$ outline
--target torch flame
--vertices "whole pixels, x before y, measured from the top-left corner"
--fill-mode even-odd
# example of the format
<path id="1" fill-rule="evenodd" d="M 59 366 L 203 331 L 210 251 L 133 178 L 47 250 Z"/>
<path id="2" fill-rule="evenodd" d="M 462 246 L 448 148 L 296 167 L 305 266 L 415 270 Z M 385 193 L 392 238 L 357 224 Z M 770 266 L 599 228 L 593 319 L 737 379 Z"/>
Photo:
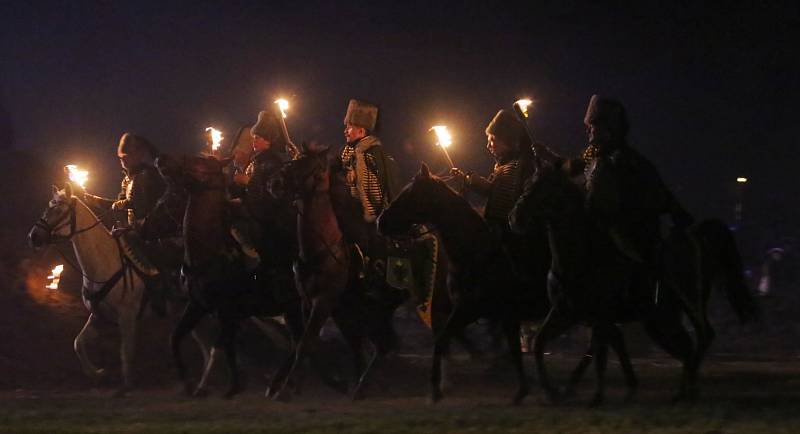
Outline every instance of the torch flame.
<path id="1" fill-rule="evenodd" d="M 51 274 L 47 278 L 51 282 L 44 287 L 52 290 L 57 290 L 60 282 L 60 276 L 64 269 L 64 265 L 58 264 L 51 270 Z"/>
<path id="2" fill-rule="evenodd" d="M 66 166 L 68 173 L 69 180 L 78 185 L 82 188 L 85 188 L 85 185 L 88 180 L 88 171 L 79 169 L 77 165 L 70 164 Z"/>
<path id="3" fill-rule="evenodd" d="M 221 145 L 221 143 L 224 137 L 222 132 L 212 127 L 209 127 L 204 130 L 210 134 L 211 139 L 212 143 L 211 147 L 212 151 L 218 151 Z"/>
<path id="4" fill-rule="evenodd" d="M 437 137 L 438 143 L 442 148 L 448 148 L 452 143 L 452 137 L 447 128 L 447 126 L 440 125 L 438 126 L 434 126 L 431 128 L 435 133 Z"/>
<path id="5" fill-rule="evenodd" d="M 534 102 L 530 99 L 526 98 L 522 99 L 518 99 L 514 104 L 519 106 L 523 114 L 527 119 L 528 115 L 528 107 Z"/>
<path id="6" fill-rule="evenodd" d="M 737 177 L 736 180 L 739 183 L 746 183 L 748 182 L 748 178 L 744 177 Z"/>
<path id="7" fill-rule="evenodd" d="M 287 118 L 286 112 L 289 108 L 289 102 L 285 99 L 280 98 L 274 101 L 275 104 L 277 104 L 281 112 L 283 118 Z"/>

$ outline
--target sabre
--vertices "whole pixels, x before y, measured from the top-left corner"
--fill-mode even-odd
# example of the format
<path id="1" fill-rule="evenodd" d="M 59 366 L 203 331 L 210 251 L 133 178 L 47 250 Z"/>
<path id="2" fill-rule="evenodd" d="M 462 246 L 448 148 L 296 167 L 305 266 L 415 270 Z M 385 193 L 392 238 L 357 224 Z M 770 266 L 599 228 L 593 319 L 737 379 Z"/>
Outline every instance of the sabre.
<path id="1" fill-rule="evenodd" d="M 287 151 L 292 159 L 295 159 L 299 156 L 300 152 L 296 145 L 290 139 L 286 122 L 287 114 L 286 114 L 289 108 L 289 103 L 287 99 L 280 98 L 274 101 L 277 106 L 280 112 L 281 116 L 279 117 L 283 135 L 287 143 Z"/>
<path id="2" fill-rule="evenodd" d="M 453 169 L 455 166 L 451 158 L 447 149 L 452 143 L 452 137 L 447 127 L 448 126 L 440 125 L 435 126 L 431 127 L 429 131 L 434 131 L 437 137 L 437 144 L 442 150 L 446 158 L 451 169 Z"/>

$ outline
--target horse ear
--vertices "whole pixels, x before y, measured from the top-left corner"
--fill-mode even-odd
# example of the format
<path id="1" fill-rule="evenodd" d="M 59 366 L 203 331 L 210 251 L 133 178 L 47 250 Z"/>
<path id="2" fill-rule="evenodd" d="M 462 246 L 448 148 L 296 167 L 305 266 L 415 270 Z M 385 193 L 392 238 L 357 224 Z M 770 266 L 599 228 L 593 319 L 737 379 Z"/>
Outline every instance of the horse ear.
<path id="1" fill-rule="evenodd" d="M 72 196 L 72 186 L 71 182 L 68 181 L 65 185 L 64 191 L 67 198 L 71 198 Z"/>
<path id="2" fill-rule="evenodd" d="M 60 191 L 58 187 L 54 184 L 52 186 L 52 191 L 53 195 L 57 195 L 59 192 Z"/>
<path id="3" fill-rule="evenodd" d="M 431 176 L 430 170 L 426 163 L 422 162 L 421 165 L 418 175 L 422 177 L 428 178 L 432 177 Z"/>

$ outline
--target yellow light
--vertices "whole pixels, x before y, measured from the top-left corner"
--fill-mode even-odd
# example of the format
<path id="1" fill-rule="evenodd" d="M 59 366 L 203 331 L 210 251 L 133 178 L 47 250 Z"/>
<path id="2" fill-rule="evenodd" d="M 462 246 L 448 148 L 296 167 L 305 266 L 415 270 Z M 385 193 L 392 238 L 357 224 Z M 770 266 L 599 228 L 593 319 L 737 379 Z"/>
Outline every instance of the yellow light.
<path id="1" fill-rule="evenodd" d="M 69 180 L 78 185 L 82 188 L 85 188 L 85 185 L 88 180 L 88 171 L 79 169 L 77 165 L 70 164 L 66 166 L 68 173 Z"/>
<path id="2" fill-rule="evenodd" d="M 280 98 L 274 101 L 275 104 L 277 104 L 281 112 L 283 118 L 287 118 L 286 112 L 289 108 L 289 102 L 285 99 Z"/>
<path id="3" fill-rule="evenodd" d="M 746 183 L 748 182 L 748 178 L 744 177 L 737 177 L 736 180 L 739 183 Z"/>
<path id="4" fill-rule="evenodd" d="M 212 127 L 208 127 L 204 130 L 210 135 L 212 143 L 211 147 L 212 151 L 218 151 L 221 145 L 221 143 L 224 137 L 222 132 Z"/>
<path id="5" fill-rule="evenodd" d="M 530 99 L 524 98 L 525 99 L 520 99 L 515 102 L 514 104 L 519 106 L 524 116 L 527 118 L 529 114 L 528 113 L 528 107 L 534 102 Z"/>
<path id="6" fill-rule="evenodd" d="M 57 290 L 60 282 L 60 276 L 64 269 L 64 265 L 58 264 L 51 270 L 51 274 L 47 278 L 50 282 L 44 287 L 52 290 Z"/>
<path id="7" fill-rule="evenodd" d="M 437 137 L 438 143 L 442 148 L 448 148 L 452 143 L 452 137 L 447 128 L 447 126 L 440 125 L 438 126 L 433 126 L 430 130 L 434 131 Z"/>

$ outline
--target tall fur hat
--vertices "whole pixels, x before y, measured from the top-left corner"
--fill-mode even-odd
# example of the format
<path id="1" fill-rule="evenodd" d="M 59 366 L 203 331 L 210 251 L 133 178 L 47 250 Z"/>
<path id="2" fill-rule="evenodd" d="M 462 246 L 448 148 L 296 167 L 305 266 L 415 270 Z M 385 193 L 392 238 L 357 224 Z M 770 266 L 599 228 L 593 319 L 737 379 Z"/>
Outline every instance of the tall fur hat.
<path id="1" fill-rule="evenodd" d="M 485 131 L 487 135 L 494 135 L 511 144 L 517 146 L 526 134 L 524 125 L 520 121 L 516 115 L 509 110 L 501 109 L 497 113 L 487 126 Z"/>
<path id="2" fill-rule="evenodd" d="M 276 110 L 268 110 L 259 112 L 257 123 L 251 128 L 251 133 L 253 136 L 257 135 L 275 144 L 281 143 L 283 136 L 281 121 L 279 117 L 280 113 Z"/>
<path id="3" fill-rule="evenodd" d="M 373 131 L 376 125 L 378 113 L 378 108 L 376 105 L 363 101 L 352 99 L 349 102 L 346 115 L 344 119 L 344 125 L 351 125 L 364 128 L 369 131 Z"/>
<path id="4" fill-rule="evenodd" d="M 628 118 L 624 107 L 621 102 L 615 99 L 600 96 L 595 94 L 591 98 L 585 115 L 584 122 L 587 125 L 594 122 L 603 124 L 613 131 L 623 136 L 627 135 L 629 128 Z"/>
<path id="5" fill-rule="evenodd" d="M 153 144 L 143 137 L 127 132 L 125 132 L 120 138 L 117 151 L 118 155 L 126 154 L 132 152 L 134 148 L 144 150 L 150 154 L 150 156 L 154 158 L 158 156 L 158 151 Z"/>

